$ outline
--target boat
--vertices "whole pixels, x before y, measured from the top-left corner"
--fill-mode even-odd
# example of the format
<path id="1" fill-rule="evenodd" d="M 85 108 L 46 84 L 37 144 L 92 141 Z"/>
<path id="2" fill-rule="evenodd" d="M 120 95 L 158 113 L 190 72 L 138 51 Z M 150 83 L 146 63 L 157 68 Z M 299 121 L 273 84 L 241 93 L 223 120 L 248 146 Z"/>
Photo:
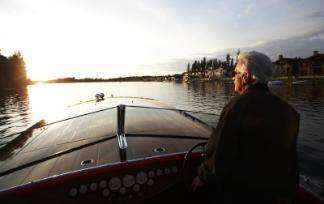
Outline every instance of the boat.
<path id="1" fill-rule="evenodd" d="M 217 115 L 176 109 L 153 99 L 130 97 L 115 97 L 103 99 L 99 102 L 102 106 L 96 105 L 96 110 L 47 124 L 43 121 L 19 135 L 23 139 L 15 139 L 0 153 L 0 199 L 1 203 L 97 203 L 158 203 L 173 202 L 200 203 L 205 202 L 206 196 L 190 192 L 190 185 L 197 167 L 204 158 L 205 154 L 204 148 L 207 140 L 212 131 L 212 126 L 200 118 L 202 114 L 217 117 Z M 322 199 L 310 190 L 300 185 L 298 192 L 298 203 L 324 203 Z"/>
<path id="2" fill-rule="evenodd" d="M 296 81 L 293 81 L 292 84 L 296 85 L 300 84 L 304 84 L 308 83 L 308 80 L 300 80 Z"/>
<path id="3" fill-rule="evenodd" d="M 268 84 L 268 85 L 272 86 L 270 85 L 283 85 L 284 84 L 283 81 L 279 80 L 271 80 L 273 81 L 269 81 Z"/>

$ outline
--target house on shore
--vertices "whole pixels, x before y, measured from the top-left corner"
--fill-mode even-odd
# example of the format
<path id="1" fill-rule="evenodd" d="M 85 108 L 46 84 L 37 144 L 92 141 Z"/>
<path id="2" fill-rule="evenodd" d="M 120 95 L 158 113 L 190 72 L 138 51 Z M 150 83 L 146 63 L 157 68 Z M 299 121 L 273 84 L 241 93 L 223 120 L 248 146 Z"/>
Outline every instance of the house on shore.
<path id="1" fill-rule="evenodd" d="M 273 62 L 273 63 L 275 67 L 275 71 L 274 75 L 275 77 L 286 76 L 302 76 L 319 75 L 323 75 L 324 73 L 324 54 L 319 53 L 318 51 L 314 51 L 312 56 L 309 57 L 304 59 L 295 57 L 296 58 L 287 58 L 282 56 L 284 55 L 279 55 L 279 57 L 277 61 Z"/>
<path id="2" fill-rule="evenodd" d="M 301 65 L 301 71 L 303 74 L 304 75 L 323 75 L 324 73 L 324 54 L 319 53 L 318 51 L 314 51 L 312 56 L 308 57 L 309 58 L 304 59 Z"/>
<path id="3" fill-rule="evenodd" d="M 279 55 L 278 58 L 278 60 L 273 63 L 275 67 L 275 71 L 274 76 L 287 76 L 290 72 L 291 74 L 292 70 L 293 64 L 295 59 L 293 58 L 287 58 L 282 56 L 284 55 Z"/>
<path id="4" fill-rule="evenodd" d="M 210 80 L 218 80 L 222 79 L 225 75 L 225 69 L 221 67 L 213 70 L 208 70 L 205 75 L 207 79 L 208 78 Z"/>

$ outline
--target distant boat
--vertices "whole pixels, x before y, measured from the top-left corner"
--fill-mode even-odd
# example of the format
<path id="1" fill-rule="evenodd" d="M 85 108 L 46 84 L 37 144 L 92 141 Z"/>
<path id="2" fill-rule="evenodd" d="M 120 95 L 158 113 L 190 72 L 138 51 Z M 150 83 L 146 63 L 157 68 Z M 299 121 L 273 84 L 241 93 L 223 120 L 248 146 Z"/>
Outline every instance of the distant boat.
<path id="1" fill-rule="evenodd" d="M 282 85 L 283 83 L 283 81 L 279 80 L 272 80 L 274 81 L 270 81 L 269 80 L 268 85 Z"/>
<path id="2" fill-rule="evenodd" d="M 300 81 L 295 81 L 291 83 L 293 84 L 304 84 L 308 82 L 308 80 L 298 80 Z"/>

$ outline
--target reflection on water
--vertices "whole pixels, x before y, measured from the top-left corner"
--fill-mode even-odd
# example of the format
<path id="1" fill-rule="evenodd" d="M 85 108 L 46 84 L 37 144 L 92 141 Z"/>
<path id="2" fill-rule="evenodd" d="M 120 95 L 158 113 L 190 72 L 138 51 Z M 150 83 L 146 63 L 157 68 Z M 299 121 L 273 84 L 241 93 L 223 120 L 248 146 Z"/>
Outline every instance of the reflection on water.
<path id="1" fill-rule="evenodd" d="M 23 131 L 29 123 L 30 119 L 28 92 L 26 88 L 19 89 L 4 89 L 0 90 L 0 144 L 10 139 L 5 137 L 14 132 Z"/>
<path id="2" fill-rule="evenodd" d="M 103 92 L 107 96 L 131 96 L 151 98 L 157 99 L 177 108 L 182 109 L 207 112 L 219 114 L 224 106 L 234 95 L 232 84 L 213 83 L 209 82 L 202 83 L 198 82 L 189 84 L 175 83 L 151 82 L 117 82 L 113 83 L 82 83 L 60 84 L 41 84 L 31 85 L 24 89 L 15 90 L 13 89 L 0 90 L 0 138 L 5 137 L 10 134 L 21 131 L 25 129 L 43 118 L 48 122 L 62 119 L 68 116 L 90 112 L 80 106 L 74 105 L 94 98 L 95 93 Z M 275 93 L 295 107 L 301 116 L 299 140 L 299 155 L 301 171 L 305 174 L 323 181 L 324 179 L 324 104 L 324 84 L 315 86 L 311 85 L 279 86 L 270 87 Z M 0 139 L 0 144 L 6 141 L 10 138 Z M 217 118 L 207 119 L 216 122 Z"/>
<path id="3" fill-rule="evenodd" d="M 300 129 L 298 141 L 299 141 L 298 147 L 299 155 L 299 161 L 301 172 L 306 175 L 309 175 L 316 178 L 320 180 L 320 183 L 324 184 L 324 123 L 324 85 L 319 85 L 315 86 L 311 85 L 299 85 L 291 87 L 274 87 L 274 92 L 286 100 L 295 107 L 300 114 Z"/>

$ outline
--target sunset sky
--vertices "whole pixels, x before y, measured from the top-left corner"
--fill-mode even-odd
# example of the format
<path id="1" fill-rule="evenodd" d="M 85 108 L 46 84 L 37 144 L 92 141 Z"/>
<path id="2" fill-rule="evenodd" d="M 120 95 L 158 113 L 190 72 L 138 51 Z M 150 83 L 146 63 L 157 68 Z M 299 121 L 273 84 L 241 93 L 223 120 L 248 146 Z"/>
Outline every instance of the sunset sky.
<path id="1" fill-rule="evenodd" d="M 254 46 L 280 39 L 288 39 L 324 30 L 324 0 L 268 0 L 264 1 L 250 0 L 235 1 L 231 0 L 212 0 L 208 1 L 174 0 L 87 0 L 0 0 L 0 45 L 1 53 L 7 56 L 16 51 L 21 51 L 25 59 L 28 75 L 32 80 L 42 80 L 68 76 L 80 78 L 87 77 L 97 77 L 108 78 L 135 75 L 153 75 L 177 73 L 185 69 L 186 60 L 201 56 L 205 53 L 211 53 L 230 48 L 238 48 Z M 184 63 L 172 63 L 180 60 Z M 324 39 L 324 35 L 320 34 L 319 37 Z"/>

